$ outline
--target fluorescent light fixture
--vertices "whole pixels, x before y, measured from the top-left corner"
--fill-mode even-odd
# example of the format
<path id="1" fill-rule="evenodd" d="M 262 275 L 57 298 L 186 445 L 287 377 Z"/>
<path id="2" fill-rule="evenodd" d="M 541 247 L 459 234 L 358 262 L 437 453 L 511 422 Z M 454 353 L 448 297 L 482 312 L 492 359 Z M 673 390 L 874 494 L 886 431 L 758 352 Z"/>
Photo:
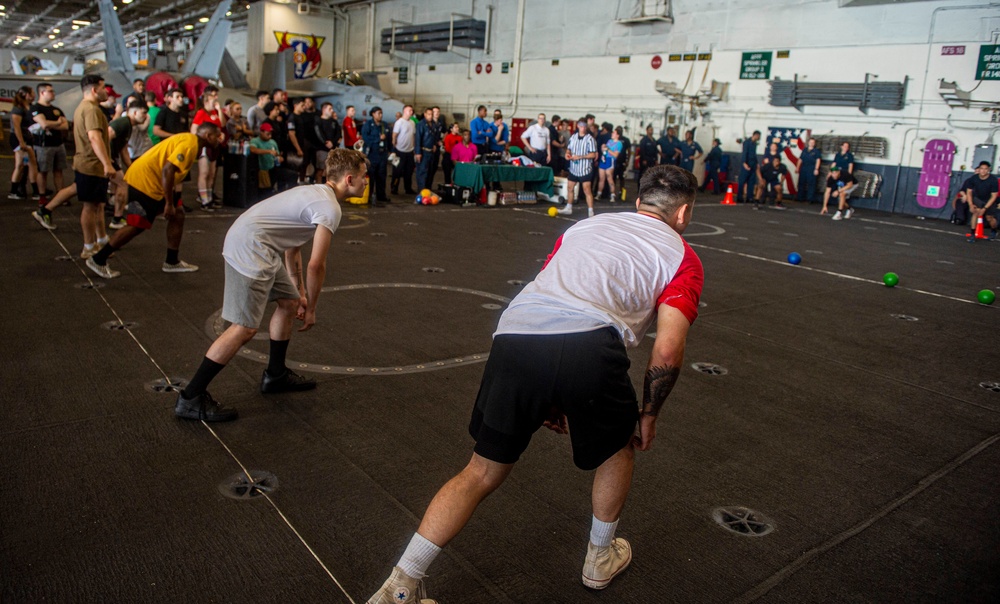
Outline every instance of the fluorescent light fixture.
<path id="1" fill-rule="evenodd" d="M 207 23 L 209 20 L 209 18 L 207 17 L 201 17 L 199 20 L 200 23 Z"/>
<path id="2" fill-rule="evenodd" d="M 290 4 L 291 2 L 291 0 L 273 0 L 277 3 L 282 4 Z"/>
<path id="3" fill-rule="evenodd" d="M 55 34 L 49 34 L 49 39 L 54 39 L 56 38 Z"/>
<path id="4" fill-rule="evenodd" d="M 47 53 L 48 51 L 48 49 L 47 48 L 43 48 L 42 51 L 43 53 Z"/>
<path id="5" fill-rule="evenodd" d="M 55 28 L 51 31 L 56 34 L 60 33 L 61 30 L 59 28 Z"/>
<path id="6" fill-rule="evenodd" d="M 80 28 L 80 26 L 75 24 L 74 23 L 71 27 L 72 30 L 79 30 Z"/>
<path id="7" fill-rule="evenodd" d="M 127 4 L 125 5 L 132 3 L 133 0 L 122 0 L 123 4 Z"/>
<path id="8" fill-rule="evenodd" d="M 230 16 L 232 15 L 232 11 L 227 11 L 226 16 Z"/>
<path id="9" fill-rule="evenodd" d="M 191 24 L 186 24 L 188 25 L 184 25 L 184 29 L 187 30 L 193 30 L 194 26 Z"/>
<path id="10" fill-rule="evenodd" d="M 82 20 L 78 20 L 74 19 L 73 21 L 72 19 L 72 24 L 82 26 L 87 26 L 91 25 L 91 21 Z"/>
<path id="11" fill-rule="evenodd" d="M 5 5 L 0 5 L 0 11 L 5 11 L 6 9 Z"/>

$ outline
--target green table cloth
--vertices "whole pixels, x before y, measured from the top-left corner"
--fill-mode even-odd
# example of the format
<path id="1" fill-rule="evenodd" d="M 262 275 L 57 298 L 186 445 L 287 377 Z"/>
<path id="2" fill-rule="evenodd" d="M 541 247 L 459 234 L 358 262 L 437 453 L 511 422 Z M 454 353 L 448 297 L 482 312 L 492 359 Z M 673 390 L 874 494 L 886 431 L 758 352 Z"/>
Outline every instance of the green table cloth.
<path id="1" fill-rule="evenodd" d="M 456 186 L 470 187 L 476 195 L 488 182 L 510 182 L 519 181 L 524 182 L 525 190 L 536 191 L 549 195 L 553 195 L 553 170 L 548 167 L 521 167 L 508 164 L 492 165 L 485 165 L 470 163 L 458 163 L 455 167 L 453 181 Z"/>

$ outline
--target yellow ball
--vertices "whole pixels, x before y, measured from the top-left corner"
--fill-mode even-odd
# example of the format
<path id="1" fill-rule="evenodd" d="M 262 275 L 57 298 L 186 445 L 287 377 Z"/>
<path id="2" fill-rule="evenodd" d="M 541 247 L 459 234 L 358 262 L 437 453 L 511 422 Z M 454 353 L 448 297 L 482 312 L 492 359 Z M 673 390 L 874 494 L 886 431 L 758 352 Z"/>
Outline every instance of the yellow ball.
<path id="1" fill-rule="evenodd" d="M 420 193 L 422 197 L 429 197 L 432 195 L 432 191 L 426 188 L 420 191 Z"/>
<path id="2" fill-rule="evenodd" d="M 552 217 L 553 217 L 557 216 L 558 212 L 557 208 L 551 206 L 548 210 L 548 215 Z"/>

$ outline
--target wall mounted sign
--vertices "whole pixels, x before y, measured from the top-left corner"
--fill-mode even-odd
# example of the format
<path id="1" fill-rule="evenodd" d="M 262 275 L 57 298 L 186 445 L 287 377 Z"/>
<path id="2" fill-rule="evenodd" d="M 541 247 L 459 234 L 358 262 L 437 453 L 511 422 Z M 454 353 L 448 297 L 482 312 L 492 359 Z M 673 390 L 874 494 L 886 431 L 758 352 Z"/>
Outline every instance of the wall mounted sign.
<path id="1" fill-rule="evenodd" d="M 288 49 L 293 49 L 294 73 L 295 79 L 305 79 L 315 76 L 321 65 L 320 49 L 325 40 L 325 37 L 307 34 L 273 31 L 279 45 L 278 52 Z"/>
<path id="2" fill-rule="evenodd" d="M 976 75 L 976 80 L 1000 80 L 1000 45 L 981 45 Z"/>
<path id="3" fill-rule="evenodd" d="M 765 52 L 746 52 L 742 53 L 742 58 L 739 79 L 762 80 L 767 80 L 770 76 L 770 71 L 773 53 L 770 50 Z"/>
<path id="4" fill-rule="evenodd" d="M 660 55 L 654 55 L 651 60 L 651 67 L 654 69 L 659 69 L 662 64 L 662 59 Z"/>

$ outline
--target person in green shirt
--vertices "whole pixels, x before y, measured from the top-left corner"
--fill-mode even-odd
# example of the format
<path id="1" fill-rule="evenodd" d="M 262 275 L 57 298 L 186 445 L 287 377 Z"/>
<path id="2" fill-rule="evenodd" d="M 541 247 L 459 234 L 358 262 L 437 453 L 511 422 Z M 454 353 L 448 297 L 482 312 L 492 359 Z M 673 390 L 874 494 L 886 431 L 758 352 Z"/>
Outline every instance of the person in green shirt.
<path id="1" fill-rule="evenodd" d="M 153 145 L 158 143 L 163 139 L 153 134 L 153 127 L 156 121 L 157 115 L 161 109 L 161 107 L 155 104 L 155 95 L 152 93 L 146 93 L 146 99 L 148 107 L 148 115 L 149 119 L 148 124 L 148 135 Z"/>
<path id="2" fill-rule="evenodd" d="M 272 138 L 272 126 L 268 123 L 263 123 L 260 128 L 259 136 L 252 138 L 250 142 L 250 152 L 257 156 L 260 173 L 258 177 L 258 186 L 263 198 L 265 194 L 273 191 L 274 185 L 274 169 L 280 161 L 280 153 L 278 145 Z M 266 179 L 264 173 L 268 174 Z"/>

